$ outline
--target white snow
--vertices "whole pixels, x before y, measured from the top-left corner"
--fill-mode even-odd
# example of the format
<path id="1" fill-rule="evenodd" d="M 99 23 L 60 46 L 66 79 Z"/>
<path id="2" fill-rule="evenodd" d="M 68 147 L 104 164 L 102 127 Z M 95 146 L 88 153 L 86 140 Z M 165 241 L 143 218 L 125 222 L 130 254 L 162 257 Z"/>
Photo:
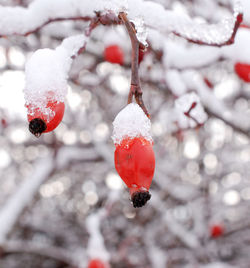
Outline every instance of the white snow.
<path id="1" fill-rule="evenodd" d="M 126 138 L 130 138 L 139 137 L 141 136 L 148 140 L 152 142 L 152 138 L 150 134 L 151 123 L 149 119 L 145 114 L 138 104 L 132 103 L 130 104 L 129 104 L 122 110 L 118 113 L 113 123 L 113 134 L 112 138 L 115 144 L 120 144 L 123 139 Z"/>
<path id="2" fill-rule="evenodd" d="M 194 127 L 198 124 L 191 118 L 190 118 L 183 113 L 187 112 L 190 109 L 193 103 L 196 103 L 195 107 L 190 111 L 190 116 L 191 116 L 197 120 L 200 124 L 204 123 L 207 119 L 208 117 L 204 110 L 202 105 L 201 105 L 199 96 L 195 93 L 194 92 L 183 95 L 175 101 L 175 105 L 177 116 L 178 124 L 180 128 L 183 128 Z"/>
<path id="3" fill-rule="evenodd" d="M 58 102 L 63 102 L 68 88 L 67 82 L 68 74 L 72 61 L 72 57 L 75 57 L 80 48 L 86 44 L 87 38 L 83 35 L 77 35 L 65 39 L 60 46 L 55 49 L 46 48 L 37 50 L 31 57 L 27 63 L 25 68 L 26 82 L 24 93 L 25 100 L 27 107 L 29 104 L 29 112 L 32 114 L 35 109 L 39 108 L 43 114 L 47 114 L 49 118 L 53 118 L 54 115 L 51 109 L 46 107 L 48 99 Z"/>
<path id="4" fill-rule="evenodd" d="M 250 29 L 242 28 L 240 28 L 237 33 L 235 40 L 235 42 L 233 45 L 225 47 L 222 48 L 222 52 L 225 57 L 228 58 L 232 59 L 235 62 L 247 63 L 250 64 L 250 52 L 249 48 L 250 40 Z"/>
<path id="5" fill-rule="evenodd" d="M 44 180 L 46 180 L 53 168 L 54 162 L 52 156 L 45 158 L 41 159 L 36 163 L 34 167 L 34 171 L 30 177 L 24 180 L 24 181 L 20 186 L 17 191 L 13 194 L 0 211 L 0 244 L 4 243 L 8 234 L 12 229 L 14 224 L 15 224 L 17 219 L 23 210 L 32 200 L 37 191 L 38 187 L 42 184 Z"/>
<path id="6" fill-rule="evenodd" d="M 170 67 L 177 68 L 181 68 L 181 69 L 190 67 L 196 68 L 213 63 L 221 56 L 221 49 L 216 47 L 193 45 L 190 46 L 190 44 L 180 42 L 180 40 L 173 40 L 169 39 L 165 41 L 164 52 L 164 56 L 163 58 L 165 66 Z"/>
<path id="7" fill-rule="evenodd" d="M 14 7 L 0 7 L 0 35 L 24 34 L 34 30 L 51 20 L 60 18 L 87 17 L 93 17 L 97 11 L 105 13 L 112 11 L 117 15 L 122 11 L 128 13 L 129 19 L 134 21 L 139 18 L 144 21 L 146 26 L 162 32 L 174 32 L 186 38 L 204 42 L 211 44 L 212 43 L 220 44 L 228 40 L 232 33 L 235 21 L 237 16 L 242 10 L 238 0 L 235 6 L 234 14 L 230 17 L 222 19 L 219 23 L 215 24 L 200 23 L 184 14 L 169 10 L 165 10 L 163 6 L 157 3 L 151 1 L 137 0 L 95 0 L 89 1 L 67 0 L 36 0 L 31 3 L 28 8 Z M 145 34 L 139 31 L 138 36 L 139 40 Z"/>
<path id="8" fill-rule="evenodd" d="M 241 0 L 244 12 L 243 22 L 249 24 L 250 24 L 250 1 L 248 0 Z"/>
<path id="9" fill-rule="evenodd" d="M 146 46 L 147 44 L 146 40 L 147 38 L 147 30 L 145 26 L 143 17 L 137 17 L 131 22 L 133 22 L 135 26 L 137 39 L 140 41 L 138 42 L 140 42 Z"/>
<path id="10" fill-rule="evenodd" d="M 104 261 L 108 261 L 110 258 L 110 256 L 104 245 L 104 240 L 102 235 L 100 231 L 100 222 L 102 213 L 95 213 L 97 214 L 92 214 L 87 217 L 85 224 L 90 236 L 87 248 L 87 253 L 90 258 L 99 258 Z"/>
<path id="11" fill-rule="evenodd" d="M 213 262 L 215 263 L 205 264 L 207 265 L 202 265 L 201 268 L 232 268 L 236 266 L 232 266 L 228 264 L 220 262 Z"/>
<path id="12" fill-rule="evenodd" d="M 227 41 L 231 36 L 237 16 L 242 10 L 242 9 L 238 1 L 235 5 L 235 9 L 234 13 L 231 17 L 223 18 L 219 23 L 215 24 L 200 23 L 186 15 L 177 13 L 169 10 L 165 10 L 162 5 L 149 1 L 144 1 L 140 0 L 136 1 L 130 0 L 129 3 L 129 16 L 130 18 L 142 16 L 144 19 L 146 27 L 147 26 L 162 32 L 174 32 L 188 39 L 199 41 L 210 44 L 214 43 L 219 44 Z M 130 10 L 130 6 L 132 7 Z"/>
<path id="13" fill-rule="evenodd" d="M 186 93 L 187 89 L 186 85 L 185 84 L 182 80 L 180 73 L 176 70 L 167 70 L 166 75 L 166 81 L 170 89 L 175 96 L 180 96 Z"/>

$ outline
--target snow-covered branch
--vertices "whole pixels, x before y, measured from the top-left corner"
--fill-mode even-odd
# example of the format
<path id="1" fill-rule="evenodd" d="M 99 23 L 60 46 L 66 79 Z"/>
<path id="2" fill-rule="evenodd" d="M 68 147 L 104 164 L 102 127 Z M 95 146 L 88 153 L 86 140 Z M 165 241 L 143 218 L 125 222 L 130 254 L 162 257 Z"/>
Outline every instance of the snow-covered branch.
<path id="1" fill-rule="evenodd" d="M 10 254 L 14 254 L 18 253 L 25 254 L 23 253 L 31 254 L 43 257 L 52 259 L 57 261 L 63 265 L 67 265 L 73 267 L 77 264 L 78 266 L 77 259 L 72 252 L 72 254 L 68 251 L 62 248 L 51 246 L 49 246 L 32 242 L 20 241 L 16 240 L 12 240 L 4 243 L 2 249 L 1 255 Z"/>
<path id="2" fill-rule="evenodd" d="M 24 180 L 24 181 L 18 189 L 10 198 L 7 202 L 5 206 L 0 210 L 0 244 L 4 243 L 6 239 L 8 234 L 12 229 L 18 218 L 22 212 L 25 207 L 31 202 L 37 192 L 39 187 L 48 177 L 53 171 L 54 167 L 54 162 L 52 156 L 44 159 L 39 160 L 34 167 L 34 171 L 31 176 Z"/>
<path id="3" fill-rule="evenodd" d="M 236 0 L 233 17 L 221 20 L 218 24 L 199 23 L 187 16 L 180 15 L 173 11 L 164 9 L 162 5 L 151 1 L 137 0 L 138 1 L 128 0 L 119 1 L 115 0 L 103 0 L 88 2 L 73 0 L 63 2 L 58 0 L 53 1 L 52 5 L 50 1 L 36 0 L 30 4 L 28 8 L 18 7 L 0 7 L 0 34 L 3 36 L 13 35 L 15 34 L 26 35 L 39 29 L 43 26 L 53 21 L 72 20 L 90 20 L 96 17 L 96 14 L 107 14 L 111 11 L 118 16 L 119 12 L 127 12 L 129 19 L 136 22 L 138 18 L 145 23 L 147 27 L 155 29 L 164 33 L 171 32 L 186 39 L 191 42 L 215 46 L 222 46 L 234 43 L 234 38 L 238 28 L 242 20 L 242 9 L 240 3 Z M 111 19 L 107 19 L 99 20 L 100 23 L 109 24 Z M 120 23 L 113 16 L 113 23 Z M 137 31 L 138 36 L 143 33 Z"/>

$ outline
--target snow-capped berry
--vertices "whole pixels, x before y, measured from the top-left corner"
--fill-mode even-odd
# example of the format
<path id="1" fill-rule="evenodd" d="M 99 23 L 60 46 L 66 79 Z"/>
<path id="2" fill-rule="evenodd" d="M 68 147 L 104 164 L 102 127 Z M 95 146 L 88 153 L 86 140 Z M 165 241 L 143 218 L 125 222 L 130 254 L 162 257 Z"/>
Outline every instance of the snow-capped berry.
<path id="1" fill-rule="evenodd" d="M 88 268 L 109 268 L 109 265 L 103 262 L 102 260 L 98 259 L 93 259 L 89 261 Z"/>
<path id="2" fill-rule="evenodd" d="M 240 78 L 246 82 L 250 82 L 250 65 L 248 64 L 238 63 L 237 62 L 234 66 L 235 71 Z"/>
<path id="3" fill-rule="evenodd" d="M 210 229 L 210 233 L 211 237 L 216 238 L 221 236 L 221 234 L 222 236 L 224 232 L 224 228 L 223 225 L 219 224 L 215 224 L 213 225 L 212 225 Z"/>
<path id="4" fill-rule="evenodd" d="M 122 65 L 124 61 L 124 54 L 122 49 L 117 45 L 109 45 L 111 46 L 107 46 L 104 51 L 104 56 L 105 60 L 112 63 L 116 63 Z"/>
<path id="5" fill-rule="evenodd" d="M 31 133 L 38 137 L 43 133 L 49 132 L 55 129 L 59 124 L 62 120 L 64 113 L 65 107 L 64 103 L 55 101 L 49 100 L 46 107 L 48 112 L 46 113 L 42 112 L 40 108 L 35 108 L 30 105 L 26 108 L 28 108 L 28 115 L 27 115 L 29 123 L 29 129 Z"/>
<path id="6" fill-rule="evenodd" d="M 155 165 L 155 158 L 153 148 L 153 141 L 150 132 L 151 123 L 139 105 L 132 103 L 124 108 L 116 117 L 113 123 L 114 128 L 112 137 L 116 147 L 115 154 L 115 166 L 118 173 L 130 190 L 131 199 L 133 203 L 134 207 L 142 207 L 150 199 L 150 195 L 148 191 L 151 184 L 154 173 Z"/>
<path id="7" fill-rule="evenodd" d="M 153 149 L 152 142 L 149 141 L 142 137 L 137 137 L 132 139 L 128 138 L 124 139 L 120 144 L 116 145 L 115 156 L 115 166 L 118 173 L 129 189 L 131 197 L 134 207 L 139 207 L 144 206 L 151 196 L 148 191 L 150 187 L 153 178 L 155 166 L 155 158 Z"/>

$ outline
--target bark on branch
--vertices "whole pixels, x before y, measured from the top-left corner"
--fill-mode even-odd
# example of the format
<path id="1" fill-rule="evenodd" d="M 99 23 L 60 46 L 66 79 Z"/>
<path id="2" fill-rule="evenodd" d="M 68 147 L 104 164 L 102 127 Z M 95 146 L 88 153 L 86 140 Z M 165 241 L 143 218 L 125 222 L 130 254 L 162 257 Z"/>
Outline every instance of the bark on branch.
<path id="1" fill-rule="evenodd" d="M 140 43 L 137 38 L 136 33 L 136 31 L 132 24 L 128 19 L 126 14 L 122 11 L 119 15 L 119 16 L 122 20 L 128 32 L 131 42 L 132 47 L 131 64 L 131 84 L 130 91 L 128 97 L 128 103 L 131 103 L 134 95 L 137 103 L 142 109 L 149 118 L 149 114 L 144 104 L 142 97 L 142 91 L 140 83 L 139 72 L 139 53 Z"/>

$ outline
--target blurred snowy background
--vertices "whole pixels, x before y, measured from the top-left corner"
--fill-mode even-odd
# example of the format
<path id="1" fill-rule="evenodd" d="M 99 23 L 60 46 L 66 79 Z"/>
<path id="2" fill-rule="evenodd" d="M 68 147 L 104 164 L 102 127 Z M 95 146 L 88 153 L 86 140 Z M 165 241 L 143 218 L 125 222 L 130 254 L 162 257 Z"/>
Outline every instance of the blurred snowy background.
<path id="1" fill-rule="evenodd" d="M 134 209 L 129 200 L 129 194 L 114 168 L 113 158 L 114 146 L 111 139 L 113 121 L 117 113 L 126 105 L 130 82 L 130 41 L 123 26 L 100 26 L 94 30 L 84 52 L 75 59 L 69 75 L 69 87 L 66 99 L 66 111 L 63 121 L 53 133 L 44 134 L 38 139 L 29 133 L 23 94 L 25 83 L 24 65 L 27 60 L 36 49 L 43 48 L 56 48 L 67 36 L 82 33 L 88 23 L 80 21 L 63 21 L 49 24 L 38 31 L 25 37 L 16 35 L 0 38 L 0 202 L 0 268 L 36 268 L 87 267 L 90 258 L 99 258 L 110 263 L 110 268 L 207 268 L 250 267 L 250 166 L 250 85 L 239 78 L 233 69 L 236 62 L 250 64 L 250 28 L 239 28 L 234 46 L 218 48 L 192 44 L 177 36 L 148 29 L 148 48 L 140 65 L 140 70 L 144 102 L 151 115 L 152 131 L 156 161 L 156 170 L 151 189 L 152 198 L 144 208 Z M 154 1 L 184 17 L 188 15 L 199 23 L 216 23 L 226 16 L 231 16 L 233 12 L 231 1 L 221 0 L 160 0 Z M 103 51 L 109 44 L 117 44 L 123 49 L 125 60 L 123 66 L 107 62 L 103 57 Z M 0 0 L 0 6 L 26 6 L 33 1 L 20 0 Z M 245 0 L 243 4 L 244 24 L 250 26 L 250 4 Z M 186 115 L 193 102 L 197 103 L 192 112 Z"/>

